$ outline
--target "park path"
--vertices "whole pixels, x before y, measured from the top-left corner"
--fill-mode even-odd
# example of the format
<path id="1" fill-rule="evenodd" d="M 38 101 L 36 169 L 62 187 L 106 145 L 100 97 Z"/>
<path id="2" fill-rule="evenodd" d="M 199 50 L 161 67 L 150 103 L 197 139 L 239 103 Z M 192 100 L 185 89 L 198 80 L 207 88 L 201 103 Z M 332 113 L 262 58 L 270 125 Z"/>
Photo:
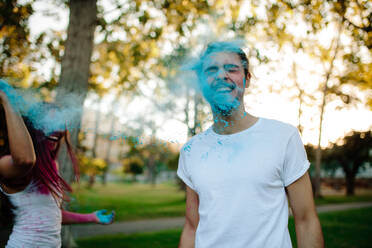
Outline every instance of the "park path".
<path id="1" fill-rule="evenodd" d="M 121 234 L 127 234 L 144 232 L 157 231 L 179 228 L 183 227 L 184 223 L 184 217 L 173 217 L 171 218 L 166 218 L 146 220 L 131 221 L 117 222 L 107 226 L 95 225 L 76 225 L 72 226 L 72 232 L 76 238 L 92 237 L 98 235 Z M 372 202 L 356 202 L 352 203 L 332 204 L 327 205 L 317 206 L 317 212 L 320 213 L 329 212 L 343 210 L 353 209 L 367 207 L 372 207 Z"/>

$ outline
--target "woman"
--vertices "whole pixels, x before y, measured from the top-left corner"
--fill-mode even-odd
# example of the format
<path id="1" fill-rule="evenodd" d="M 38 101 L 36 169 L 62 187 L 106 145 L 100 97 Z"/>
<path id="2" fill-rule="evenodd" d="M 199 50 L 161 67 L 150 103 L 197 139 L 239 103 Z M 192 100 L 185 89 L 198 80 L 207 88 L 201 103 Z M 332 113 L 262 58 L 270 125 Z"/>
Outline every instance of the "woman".
<path id="1" fill-rule="evenodd" d="M 4 91 L 0 89 L 0 169 L 1 215 L 0 220 L 2 224 L 14 223 L 12 232 L 7 243 L 7 248 L 20 247 L 61 247 L 60 233 L 61 229 L 61 224 L 88 223 L 111 224 L 115 214 L 104 215 L 105 209 L 88 214 L 81 214 L 65 211 L 61 209 L 62 200 L 66 198 L 64 192 L 71 191 L 70 187 L 59 175 L 56 160 L 61 141 L 65 139 L 71 159 L 74 165 L 75 173 L 77 173 L 77 165 L 66 131 L 55 132 L 47 136 L 42 131 L 34 129 L 27 119 L 23 120 L 20 114 L 13 107 Z"/>

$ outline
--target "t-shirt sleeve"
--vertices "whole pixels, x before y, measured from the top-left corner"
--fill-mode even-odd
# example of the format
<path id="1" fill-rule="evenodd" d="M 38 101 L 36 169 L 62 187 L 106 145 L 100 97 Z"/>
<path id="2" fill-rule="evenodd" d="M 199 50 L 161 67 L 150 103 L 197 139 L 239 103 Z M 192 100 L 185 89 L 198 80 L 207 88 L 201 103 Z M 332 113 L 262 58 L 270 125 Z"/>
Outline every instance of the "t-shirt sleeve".
<path id="1" fill-rule="evenodd" d="M 195 190 L 195 188 L 192 182 L 191 177 L 187 169 L 185 158 L 184 150 L 182 148 L 181 150 L 178 165 L 177 174 L 180 179 L 188 186 L 192 189 Z"/>
<path id="2" fill-rule="evenodd" d="M 292 135 L 289 140 L 286 148 L 284 161 L 282 178 L 285 187 L 287 187 L 298 179 L 305 174 L 308 169 L 310 165 L 309 161 L 308 161 L 306 152 L 300 136 L 298 131 L 296 130 Z"/>

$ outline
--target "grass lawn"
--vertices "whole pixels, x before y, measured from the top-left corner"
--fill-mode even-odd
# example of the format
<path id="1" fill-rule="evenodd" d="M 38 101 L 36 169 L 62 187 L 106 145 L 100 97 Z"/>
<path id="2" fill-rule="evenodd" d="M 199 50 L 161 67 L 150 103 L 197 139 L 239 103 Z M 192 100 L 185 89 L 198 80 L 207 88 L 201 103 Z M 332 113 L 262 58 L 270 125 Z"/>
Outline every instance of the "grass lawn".
<path id="1" fill-rule="evenodd" d="M 341 203 L 360 202 L 372 201 L 372 192 L 370 193 L 361 195 L 347 196 L 342 195 L 332 196 L 324 196 L 323 198 L 319 199 L 315 199 L 315 201 L 316 205 L 335 204 Z"/>
<path id="2" fill-rule="evenodd" d="M 185 193 L 177 189 L 177 186 L 169 184 L 160 184 L 153 187 L 151 185 L 141 184 L 109 184 L 105 186 L 98 184 L 91 189 L 81 188 L 77 190 L 76 187 L 70 206 L 72 211 L 85 212 L 91 212 L 100 209 L 116 210 L 116 221 L 120 221 L 141 219 L 180 216 L 184 215 L 185 205 Z"/>
<path id="3" fill-rule="evenodd" d="M 91 212 L 100 209 L 112 209 L 116 211 L 116 221 L 144 219 L 179 216 L 183 216 L 185 209 L 184 192 L 178 190 L 177 186 L 173 184 L 159 184 L 154 187 L 144 184 L 109 184 L 105 186 L 97 184 L 91 189 L 87 189 L 83 187 L 76 189 L 71 202 L 71 210 L 81 212 Z M 361 195 L 349 197 L 341 196 L 327 196 L 322 199 L 316 200 L 317 205 L 340 203 L 347 202 L 372 201 L 372 193 L 365 195 Z"/>
<path id="4" fill-rule="evenodd" d="M 372 208 L 364 208 L 362 209 L 358 209 L 343 211 L 328 213 L 324 213 L 319 215 L 324 235 L 326 247 L 331 248 L 365 248 L 372 247 L 372 229 L 371 225 L 372 221 Z M 114 248 L 118 247 L 133 248 L 164 248 L 177 247 L 178 241 L 180 236 L 181 230 L 169 230 L 161 232 L 146 233 L 127 235 L 117 235 L 97 237 L 78 240 L 79 247 L 84 248 L 92 247 L 97 248 Z M 296 247 L 295 243 L 295 239 L 293 218 L 290 218 L 289 227 L 294 247 Z"/>

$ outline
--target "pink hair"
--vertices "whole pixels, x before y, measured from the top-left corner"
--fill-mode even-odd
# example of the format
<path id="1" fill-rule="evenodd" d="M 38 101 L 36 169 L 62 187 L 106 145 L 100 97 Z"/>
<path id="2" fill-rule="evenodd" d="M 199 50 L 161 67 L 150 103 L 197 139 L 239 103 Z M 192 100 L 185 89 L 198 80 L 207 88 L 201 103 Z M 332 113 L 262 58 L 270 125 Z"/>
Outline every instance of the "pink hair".
<path id="1" fill-rule="evenodd" d="M 59 139 L 56 141 L 50 140 L 43 132 L 34 128 L 26 122 L 29 131 L 33 141 L 36 155 L 36 163 L 32 170 L 32 178 L 37 183 L 39 192 L 45 194 L 51 193 L 55 197 L 57 196 L 68 201 L 68 197 L 64 194 L 66 191 L 71 192 L 72 190 L 69 184 L 59 175 L 56 162 L 57 157 L 60 146 L 61 139 L 65 138 L 68 153 L 72 163 L 76 180 L 79 181 L 79 176 L 78 161 L 73 151 L 68 130 L 51 134 Z M 54 142 L 58 142 L 57 146 L 56 148 Z"/>

